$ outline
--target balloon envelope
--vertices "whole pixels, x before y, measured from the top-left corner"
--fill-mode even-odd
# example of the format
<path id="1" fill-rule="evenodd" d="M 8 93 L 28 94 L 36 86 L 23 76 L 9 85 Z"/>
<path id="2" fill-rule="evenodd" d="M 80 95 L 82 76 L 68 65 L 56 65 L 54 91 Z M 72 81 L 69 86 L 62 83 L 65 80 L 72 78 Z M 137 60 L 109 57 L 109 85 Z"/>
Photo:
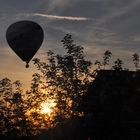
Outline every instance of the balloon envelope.
<path id="1" fill-rule="evenodd" d="M 14 23 L 8 27 L 6 34 L 6 38 L 9 45 L 14 52 L 24 61 L 28 63 L 32 58 L 38 50 L 40 47 L 42 43 L 44 38 L 44 34 L 42 29 L 41 26 L 34 22 L 30 21 L 20 21 L 15 23 Z"/>

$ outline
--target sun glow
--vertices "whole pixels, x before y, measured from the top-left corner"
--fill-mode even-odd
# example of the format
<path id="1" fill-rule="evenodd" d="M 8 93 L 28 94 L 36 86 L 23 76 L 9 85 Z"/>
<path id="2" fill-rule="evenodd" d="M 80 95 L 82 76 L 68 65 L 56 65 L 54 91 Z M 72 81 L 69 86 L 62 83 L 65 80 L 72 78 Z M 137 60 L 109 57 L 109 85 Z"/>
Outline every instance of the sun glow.
<path id="1" fill-rule="evenodd" d="M 53 100 L 49 100 L 51 101 L 41 103 L 41 112 L 42 114 L 46 114 L 50 116 L 53 112 L 54 110 L 54 106 L 55 108 L 56 104 Z"/>

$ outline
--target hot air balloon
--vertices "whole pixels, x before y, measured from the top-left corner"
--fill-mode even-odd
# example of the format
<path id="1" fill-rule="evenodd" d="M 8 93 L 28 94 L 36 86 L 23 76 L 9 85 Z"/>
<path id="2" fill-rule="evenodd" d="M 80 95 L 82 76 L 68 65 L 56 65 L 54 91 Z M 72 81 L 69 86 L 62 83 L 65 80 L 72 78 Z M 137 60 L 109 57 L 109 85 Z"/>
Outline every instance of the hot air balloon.
<path id="1" fill-rule="evenodd" d="M 26 62 L 26 68 L 30 67 L 29 66 L 29 63 L 30 61 L 36 53 L 40 47 L 43 41 L 44 37 L 43 28 L 42 30 L 41 26 L 36 23 L 32 21 L 20 21 L 15 23 L 14 23 L 9 26 L 6 33 L 6 39 L 8 43 L 11 48 L 22 60 Z"/>

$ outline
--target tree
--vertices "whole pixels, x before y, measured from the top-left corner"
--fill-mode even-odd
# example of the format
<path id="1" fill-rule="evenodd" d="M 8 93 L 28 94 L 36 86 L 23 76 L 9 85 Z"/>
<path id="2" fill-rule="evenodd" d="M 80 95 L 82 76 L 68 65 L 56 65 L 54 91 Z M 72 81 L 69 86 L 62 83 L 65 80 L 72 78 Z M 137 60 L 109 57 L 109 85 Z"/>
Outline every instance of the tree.
<path id="1" fill-rule="evenodd" d="M 105 67 L 102 69 L 105 69 L 106 65 L 109 65 L 110 58 L 112 57 L 112 53 L 108 50 L 104 52 L 103 60 L 101 62 L 98 60 L 96 60 L 94 64 L 97 65 L 97 69 L 100 70 L 103 65 Z"/>
<path id="2" fill-rule="evenodd" d="M 31 128 L 31 124 L 26 115 L 27 109 L 28 111 L 27 101 L 23 94 L 22 95 L 21 84 L 19 81 L 17 81 L 13 83 L 7 78 L 3 78 L 5 79 L 0 80 L 0 103 L 1 101 L 0 108 L 0 124 L 1 122 L 0 131 L 1 129 L 0 133 L 1 135 L 5 135 L 12 138 L 16 138 L 17 137 L 31 135 L 32 133 Z"/>
<path id="3" fill-rule="evenodd" d="M 105 70 L 105 66 L 108 65 L 109 65 L 109 61 L 112 56 L 112 53 L 108 50 L 106 51 L 105 52 L 103 58 L 103 65 Z"/>
<path id="4" fill-rule="evenodd" d="M 139 67 L 139 55 L 136 53 L 134 53 L 132 57 L 133 57 L 133 62 L 136 69 L 137 71 Z"/>
<path id="5" fill-rule="evenodd" d="M 73 40 L 71 35 L 67 34 L 66 35 L 61 42 L 62 42 L 64 48 L 66 53 L 63 55 L 55 54 L 54 52 L 50 51 L 48 53 L 48 63 L 42 62 L 38 59 L 33 59 L 34 63 L 37 68 L 41 73 L 40 74 L 42 78 L 41 85 L 42 85 L 42 89 L 46 90 L 47 94 L 47 97 L 52 100 L 52 99 L 56 102 L 56 106 L 55 108 L 56 114 L 55 118 L 57 122 L 61 122 L 65 119 L 71 117 L 71 116 L 80 115 L 80 112 L 78 111 L 79 105 L 80 102 L 82 97 L 86 92 L 88 85 L 91 81 L 92 80 L 91 75 L 92 75 L 91 66 L 91 62 L 86 60 L 85 59 L 83 52 L 83 47 L 76 45 Z"/>
<path id="6" fill-rule="evenodd" d="M 0 80 L 0 124 L 1 122 L 0 129 L 0 135 L 3 135 L 10 138 L 15 139 L 19 137 L 26 136 L 32 136 L 40 132 L 40 130 L 43 126 L 45 123 L 46 128 L 47 128 L 49 121 L 50 123 L 49 119 L 47 120 L 43 114 L 39 113 L 39 107 L 40 103 L 43 99 L 43 95 L 41 91 L 38 95 L 37 92 L 39 88 L 37 87 L 39 78 L 36 77 L 38 76 L 34 74 L 33 76 L 33 80 L 31 90 L 26 92 L 27 93 L 23 93 L 22 88 L 20 81 L 16 81 L 12 83 L 10 79 L 6 78 Z"/>
<path id="7" fill-rule="evenodd" d="M 97 65 L 97 70 L 100 70 L 102 65 L 100 61 L 98 60 L 96 60 L 94 64 Z"/>
<path id="8" fill-rule="evenodd" d="M 119 71 L 123 70 L 122 66 L 123 62 L 121 59 L 117 58 L 118 59 L 114 62 L 114 66 L 112 66 L 112 69 Z"/>

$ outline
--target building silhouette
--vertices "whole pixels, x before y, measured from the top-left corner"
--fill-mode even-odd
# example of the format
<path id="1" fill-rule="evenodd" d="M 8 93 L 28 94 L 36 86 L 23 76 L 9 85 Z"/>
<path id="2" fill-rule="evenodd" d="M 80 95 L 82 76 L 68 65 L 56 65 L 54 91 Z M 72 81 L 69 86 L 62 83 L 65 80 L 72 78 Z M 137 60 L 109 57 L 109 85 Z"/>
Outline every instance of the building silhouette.
<path id="1" fill-rule="evenodd" d="M 87 129 L 87 133 L 89 136 L 91 140 L 139 140 L 140 138 L 140 72 L 126 71 L 101 70 L 97 72 L 97 75 L 94 81 L 90 86 L 86 95 L 84 96 L 83 101 L 83 109 L 86 115 L 85 116 L 85 122 Z"/>

